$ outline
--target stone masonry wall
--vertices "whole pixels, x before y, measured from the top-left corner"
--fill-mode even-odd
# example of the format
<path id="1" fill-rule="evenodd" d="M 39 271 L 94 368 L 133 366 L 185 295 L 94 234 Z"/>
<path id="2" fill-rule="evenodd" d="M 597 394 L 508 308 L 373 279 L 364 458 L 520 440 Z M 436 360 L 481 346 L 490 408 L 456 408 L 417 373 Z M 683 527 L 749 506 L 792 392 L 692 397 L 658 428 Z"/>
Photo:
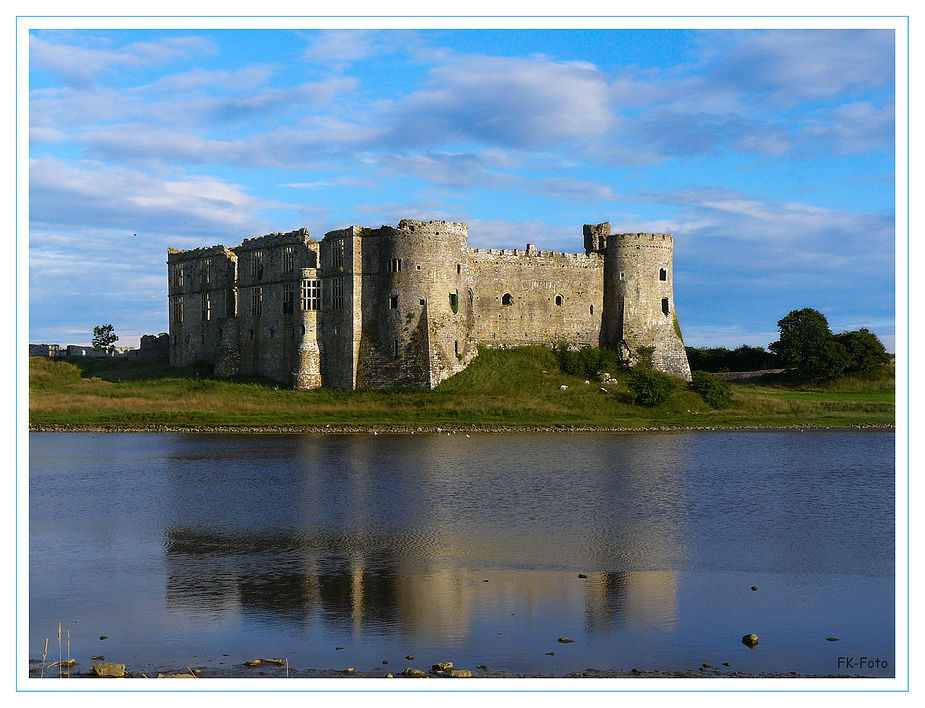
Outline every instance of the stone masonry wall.
<path id="1" fill-rule="evenodd" d="M 203 361 L 213 364 L 218 375 L 256 374 L 301 388 L 378 388 L 403 385 L 432 388 L 465 368 L 477 354 L 477 346 L 552 345 L 559 342 L 618 348 L 637 362 L 640 348 L 652 347 L 655 367 L 689 379 L 686 355 L 680 340 L 673 301 L 673 238 L 663 234 L 610 234 L 610 224 L 585 225 L 585 253 L 542 252 L 529 243 L 526 249 L 469 249 L 467 224 L 442 221 L 403 220 L 397 225 L 372 229 L 355 226 L 327 233 L 320 243 L 311 240 L 306 229 L 248 239 L 232 250 L 221 246 L 185 251 L 169 250 L 170 360 L 174 366 Z"/>
<path id="2" fill-rule="evenodd" d="M 551 345 L 561 340 L 576 346 L 588 345 L 598 346 L 603 308 L 603 257 L 599 254 L 569 254 L 537 250 L 531 243 L 525 250 L 469 249 L 469 257 L 475 316 L 475 340 L 488 346 L 515 346 L 531 344 Z"/>

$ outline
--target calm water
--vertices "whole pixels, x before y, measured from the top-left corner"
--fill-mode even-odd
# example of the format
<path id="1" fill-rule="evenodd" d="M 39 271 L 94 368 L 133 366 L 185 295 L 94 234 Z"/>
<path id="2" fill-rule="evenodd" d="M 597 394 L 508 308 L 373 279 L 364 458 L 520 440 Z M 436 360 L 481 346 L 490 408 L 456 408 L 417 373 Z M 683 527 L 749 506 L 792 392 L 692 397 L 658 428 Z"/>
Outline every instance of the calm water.
<path id="1" fill-rule="evenodd" d="M 727 671 L 894 676 L 894 435 L 890 430 L 542 435 L 346 435 L 30 434 L 30 653 L 39 658 L 46 637 L 56 656 L 57 623 L 70 632 L 71 652 L 85 670 L 99 654 L 141 672 L 188 667 L 228 668 L 258 657 L 287 658 L 291 667 L 398 673 L 409 665 L 427 670 L 433 662 L 452 660 L 457 667 L 559 675 L 584 669 L 695 670 L 705 662 Z M 887 669 L 845 670 L 838 657 L 880 659 Z M 757 649 L 745 648 L 740 637 L 753 632 L 761 637 Z"/>

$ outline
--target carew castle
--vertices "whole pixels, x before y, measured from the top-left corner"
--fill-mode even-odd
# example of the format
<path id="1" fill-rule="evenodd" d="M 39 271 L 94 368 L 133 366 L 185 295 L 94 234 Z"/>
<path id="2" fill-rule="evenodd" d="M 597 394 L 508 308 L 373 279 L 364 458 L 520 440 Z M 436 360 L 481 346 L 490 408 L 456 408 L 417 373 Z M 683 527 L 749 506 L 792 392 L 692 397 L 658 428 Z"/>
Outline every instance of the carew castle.
<path id="1" fill-rule="evenodd" d="M 532 244 L 513 250 L 470 248 L 466 223 L 402 220 L 397 227 L 364 228 L 355 226 L 327 233 L 319 243 L 305 229 L 248 239 L 234 249 L 220 245 L 183 251 L 168 249 L 170 362 L 177 366 L 203 361 L 213 365 L 217 375 L 261 375 L 304 390 L 324 386 L 347 389 L 416 386 L 431 388 L 467 367 L 481 346 L 497 347 L 564 342 L 617 349 L 631 365 L 650 353 L 654 368 L 690 380 L 689 365 L 680 335 L 673 294 L 673 236 L 644 233 L 610 234 L 610 223 L 584 226 L 584 253 L 563 253 L 539 250 Z"/>

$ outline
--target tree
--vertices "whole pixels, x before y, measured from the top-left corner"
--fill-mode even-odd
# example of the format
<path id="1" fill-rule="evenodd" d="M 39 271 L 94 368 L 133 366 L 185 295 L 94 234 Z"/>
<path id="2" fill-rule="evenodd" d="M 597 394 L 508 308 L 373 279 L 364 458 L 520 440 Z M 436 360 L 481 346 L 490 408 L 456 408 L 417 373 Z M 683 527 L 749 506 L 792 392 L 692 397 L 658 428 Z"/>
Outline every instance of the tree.
<path id="1" fill-rule="evenodd" d="M 849 361 L 846 368 L 846 372 L 864 374 L 869 373 L 888 363 L 890 358 L 883 345 L 875 335 L 865 328 L 859 330 L 842 332 L 833 338 L 845 348 Z"/>
<path id="2" fill-rule="evenodd" d="M 93 333 L 92 345 L 94 348 L 107 349 L 111 349 L 113 344 L 120 339 L 114 332 L 114 328 L 112 324 L 107 324 L 100 326 L 94 326 Z"/>
<path id="3" fill-rule="evenodd" d="M 834 378 L 842 374 L 847 366 L 848 359 L 845 347 L 834 339 L 826 318 L 823 314 L 810 307 L 792 311 L 777 323 L 780 331 L 780 340 L 771 344 L 768 348 L 779 356 L 783 366 L 793 369 L 798 376 L 805 378 Z"/>

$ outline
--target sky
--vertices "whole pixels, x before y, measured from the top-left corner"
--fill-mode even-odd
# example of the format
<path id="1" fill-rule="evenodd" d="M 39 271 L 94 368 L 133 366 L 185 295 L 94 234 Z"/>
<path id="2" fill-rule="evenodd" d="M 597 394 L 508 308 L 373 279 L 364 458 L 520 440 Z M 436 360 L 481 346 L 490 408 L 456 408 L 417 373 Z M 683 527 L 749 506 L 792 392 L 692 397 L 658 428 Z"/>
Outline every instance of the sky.
<path id="1" fill-rule="evenodd" d="M 319 29 L 308 19 L 278 29 L 122 29 L 42 28 L 28 33 L 28 338 L 33 343 L 89 344 L 94 326 L 111 322 L 123 346 L 137 346 L 139 336 L 168 331 L 166 249 L 238 244 L 245 238 L 306 227 L 314 238 L 353 224 L 375 227 L 408 218 L 467 222 L 470 246 L 583 252 L 582 224 L 611 221 L 613 232 L 657 232 L 674 234 L 674 299 L 686 346 L 766 346 L 778 338 L 777 322 L 792 310 L 811 306 L 826 315 L 833 333 L 867 327 L 895 352 L 896 286 L 896 221 L 896 37 L 891 29 L 728 29 L 621 29 L 617 19 L 594 29 L 427 29 L 422 27 Z"/>

